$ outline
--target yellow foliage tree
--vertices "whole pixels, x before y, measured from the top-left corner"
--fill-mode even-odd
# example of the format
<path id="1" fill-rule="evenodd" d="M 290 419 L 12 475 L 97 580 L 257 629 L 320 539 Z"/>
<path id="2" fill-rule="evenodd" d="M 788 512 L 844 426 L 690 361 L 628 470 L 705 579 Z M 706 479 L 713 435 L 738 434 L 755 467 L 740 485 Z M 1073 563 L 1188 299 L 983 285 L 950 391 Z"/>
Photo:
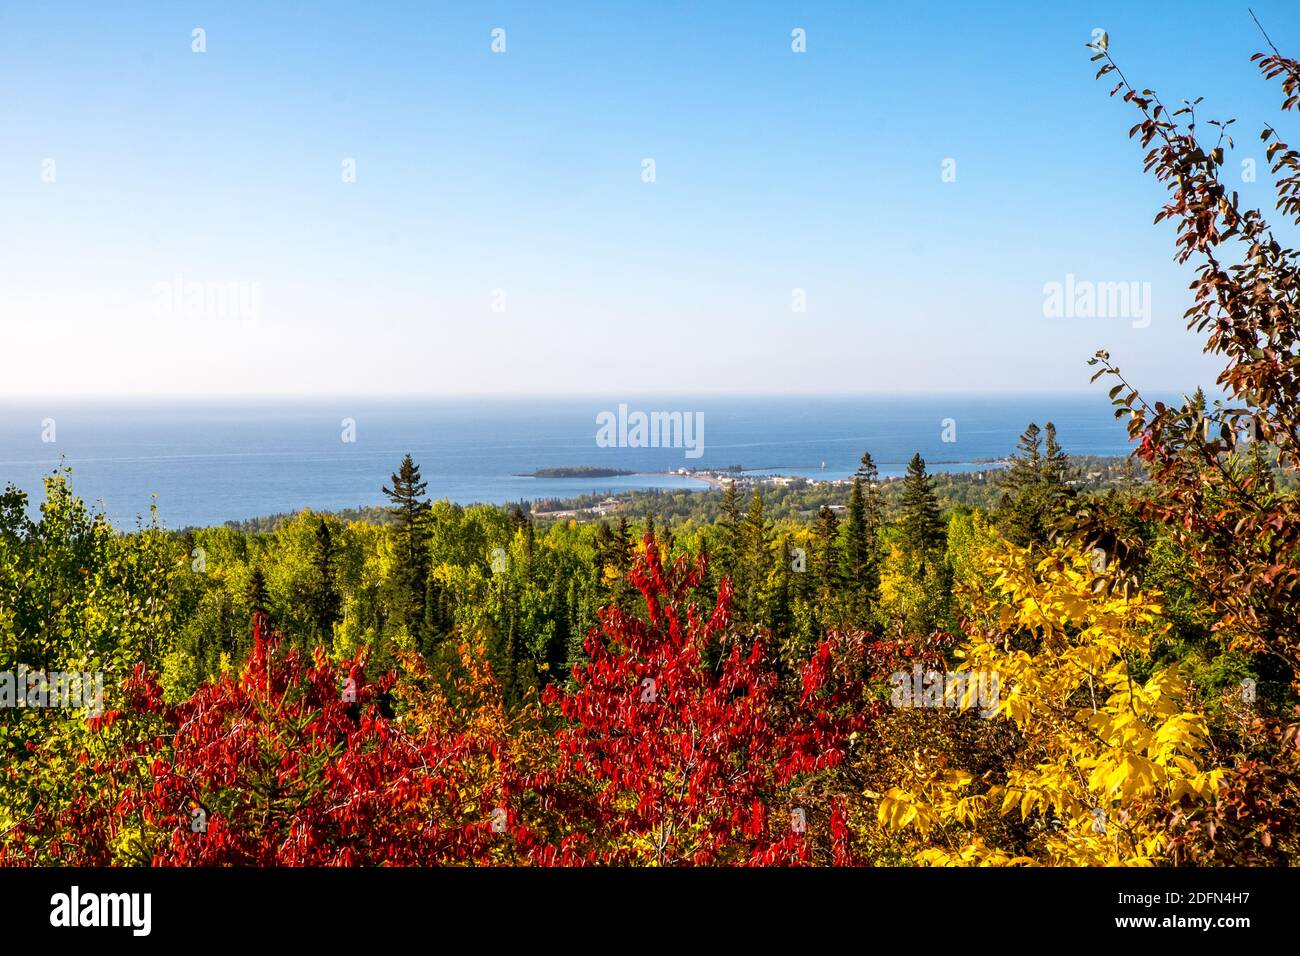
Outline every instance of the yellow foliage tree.
<path id="1" fill-rule="evenodd" d="M 1150 657 L 1151 640 L 1167 630 L 1158 592 L 1122 595 L 1097 586 L 1102 574 L 1088 557 L 1059 546 L 1043 553 L 998 541 L 981 543 L 978 557 L 994 587 L 967 590 L 968 640 L 959 651 L 960 670 L 996 681 L 999 689 L 995 720 L 1011 721 L 1020 740 L 991 769 L 972 753 L 969 768 L 954 767 L 950 749 L 919 750 L 899 783 L 880 795 L 876 808 L 879 824 L 907 838 L 916 861 L 933 865 L 1154 865 L 1170 863 L 1168 824 L 1172 813 L 1211 801 L 1225 770 L 1206 767 L 1207 731 L 1204 717 L 1192 707 L 1188 688 L 1175 666 L 1154 666 Z"/>

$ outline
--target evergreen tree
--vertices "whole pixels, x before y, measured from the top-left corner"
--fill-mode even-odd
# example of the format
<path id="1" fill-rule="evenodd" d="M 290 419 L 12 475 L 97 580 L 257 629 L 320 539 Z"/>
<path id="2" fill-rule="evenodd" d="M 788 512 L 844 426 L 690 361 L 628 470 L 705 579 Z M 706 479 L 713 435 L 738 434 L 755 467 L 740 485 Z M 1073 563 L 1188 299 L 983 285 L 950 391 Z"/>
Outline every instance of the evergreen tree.
<path id="1" fill-rule="evenodd" d="M 608 591 L 609 599 L 600 603 L 611 603 L 622 608 L 628 607 L 632 596 L 632 586 L 626 581 L 626 574 L 631 565 L 632 550 L 631 537 L 625 516 L 620 516 L 617 530 L 612 529 L 607 523 L 602 521 L 597 529 L 595 544 L 598 582 Z"/>
<path id="2" fill-rule="evenodd" d="M 332 649 L 334 625 L 342 619 L 340 594 L 336 582 L 336 568 L 337 558 L 334 537 L 325 516 L 319 516 L 316 523 L 315 535 L 310 560 L 310 578 L 306 600 L 308 616 L 318 639 Z"/>
<path id="3" fill-rule="evenodd" d="M 455 595 L 432 575 L 427 578 L 424 605 L 424 618 L 421 649 L 426 655 L 433 653 L 438 645 L 447 635 L 455 624 Z"/>
<path id="4" fill-rule="evenodd" d="M 399 622 L 406 624 L 413 637 L 419 638 L 424 622 L 426 586 L 430 562 L 423 520 L 431 508 L 424 496 L 428 488 L 410 454 L 404 457 L 398 472 L 391 476 L 392 487 L 385 486 L 382 490 L 391 503 L 389 512 L 393 517 L 397 548 L 397 561 L 394 575 L 397 595 L 394 609 Z"/>
<path id="5" fill-rule="evenodd" d="M 1038 484 L 1042 473 L 1042 456 L 1041 431 L 1037 423 L 1031 422 L 1018 440 L 1017 449 L 1010 457 L 1010 463 L 1002 477 L 1001 485 L 1008 494 L 1014 495 Z"/>
<path id="6" fill-rule="evenodd" d="M 736 484 L 733 479 L 723 483 L 723 494 L 718 522 L 721 532 L 721 539 L 716 550 L 716 565 L 719 577 L 724 576 L 731 578 L 734 586 L 738 568 L 738 563 L 743 550 L 743 528 Z"/>
<path id="7" fill-rule="evenodd" d="M 816 546 L 813 558 L 813 572 L 817 577 L 818 595 L 825 609 L 829 611 L 839 601 L 841 593 L 840 563 L 838 559 L 837 543 L 839 534 L 839 520 L 829 506 L 823 504 L 819 510 L 815 530 Z"/>
<path id="8" fill-rule="evenodd" d="M 845 523 L 844 572 L 852 590 L 857 591 L 866 572 L 868 546 L 864 498 L 861 478 L 855 475 L 852 481 Z"/>
<path id="9" fill-rule="evenodd" d="M 900 538 L 903 550 L 908 556 L 922 564 L 944 544 L 944 531 L 939 508 L 930 477 L 926 473 L 925 462 L 917 452 L 909 463 L 903 485 L 901 500 Z"/>
<path id="10" fill-rule="evenodd" d="M 878 470 L 869 452 L 864 452 L 860 466 L 853 478 L 845 526 L 844 576 L 848 586 L 851 615 L 856 622 L 862 623 L 869 608 L 878 597 L 881 562 L 879 536 L 884 520 L 883 498 L 879 485 Z"/>
<path id="11" fill-rule="evenodd" d="M 1057 491 L 1067 488 L 1069 482 L 1074 476 L 1069 462 L 1069 458 L 1057 441 L 1055 425 L 1050 421 L 1045 424 L 1045 450 L 1042 463 L 1043 479 L 1050 489 Z"/>
<path id="12" fill-rule="evenodd" d="M 783 557 L 777 568 L 776 583 L 770 599 L 765 622 L 770 632 L 776 639 L 778 645 L 789 637 L 793 621 L 792 604 L 793 599 L 792 586 L 792 546 L 788 537 L 783 537 L 780 542 L 780 553 Z"/>
<path id="13" fill-rule="evenodd" d="M 597 526 L 594 544 L 597 565 L 603 569 L 604 565 L 613 563 L 614 545 L 614 535 L 608 523 L 602 520 Z"/>
<path id="14" fill-rule="evenodd" d="M 1032 421 L 1019 439 L 1017 451 L 1012 454 L 1009 466 L 1001 480 L 1003 495 L 995 515 L 1001 532 L 1011 541 L 1021 546 L 1047 541 L 1064 501 L 1074 493 L 1069 483 L 1074 475 L 1068 457 L 1058 443 L 1054 424 L 1048 421 L 1045 432 L 1046 448 L 1042 448 L 1044 434 Z"/>
<path id="15" fill-rule="evenodd" d="M 251 572 L 247 588 L 246 599 L 251 611 L 256 612 L 268 613 L 268 607 L 269 603 L 267 585 L 265 575 L 260 566 L 255 566 Z"/>
<path id="16" fill-rule="evenodd" d="M 513 503 L 508 506 L 507 511 L 511 536 L 515 532 L 529 524 L 530 520 L 529 511 L 524 503 Z"/>

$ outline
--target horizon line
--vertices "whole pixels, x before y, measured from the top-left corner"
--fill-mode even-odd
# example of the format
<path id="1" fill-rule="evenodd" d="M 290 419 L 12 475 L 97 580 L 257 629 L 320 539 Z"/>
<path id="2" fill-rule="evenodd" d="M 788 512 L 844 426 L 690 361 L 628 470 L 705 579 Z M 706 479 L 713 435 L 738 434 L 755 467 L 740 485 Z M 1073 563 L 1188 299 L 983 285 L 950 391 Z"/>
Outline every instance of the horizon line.
<path id="1" fill-rule="evenodd" d="M 727 398 L 806 399 L 917 397 L 943 396 L 998 397 L 1048 396 L 1106 397 L 1107 389 L 1099 385 L 1095 388 L 1028 389 L 1008 390 L 962 389 L 915 389 L 816 391 L 786 391 L 782 392 L 747 390 L 699 391 L 636 390 L 575 392 L 347 392 L 131 393 L 82 392 L 49 394 L 0 392 L 0 402 L 103 401 L 107 402 L 294 401 L 374 400 L 397 401 L 461 400 L 468 401 L 567 399 L 577 400 L 596 399 L 708 399 Z M 1149 394 L 1183 394 L 1185 390 L 1169 387 L 1144 389 Z M 1208 393 L 1216 391 L 1200 386 Z M 1197 389 L 1186 389 L 1189 395 Z"/>

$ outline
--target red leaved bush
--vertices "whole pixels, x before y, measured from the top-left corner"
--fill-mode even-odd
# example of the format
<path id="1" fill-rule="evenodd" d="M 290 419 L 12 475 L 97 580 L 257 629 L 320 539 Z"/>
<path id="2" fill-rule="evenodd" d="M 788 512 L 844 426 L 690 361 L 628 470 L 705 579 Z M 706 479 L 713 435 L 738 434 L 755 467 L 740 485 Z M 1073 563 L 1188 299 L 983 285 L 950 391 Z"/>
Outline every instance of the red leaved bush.
<path id="1" fill-rule="evenodd" d="M 13 863 L 25 860 L 90 865 L 132 861 L 157 865 L 292 865 L 427 864 L 487 861 L 497 840 L 480 784 L 484 759 L 490 764 L 496 742 L 472 731 L 409 733 L 377 705 L 391 678 L 367 685 L 359 658 L 342 667 L 329 663 L 319 649 L 310 663 L 296 650 L 286 651 L 258 614 L 253 651 L 239 676 L 223 676 L 174 708 L 164 704 L 160 686 L 139 667 L 123 687 L 127 707 L 87 721 L 92 736 L 78 763 L 77 795 L 57 811 L 42 811 L 7 840 L 0 861 Z M 65 833 L 51 859 L 39 837 Z M 92 761 L 91 750 L 116 756 Z"/>
<path id="2" fill-rule="evenodd" d="M 646 604 L 646 621 L 610 607 L 584 644 L 590 662 L 575 669 L 573 691 L 549 687 L 546 696 L 571 724 L 559 734 L 560 780 L 591 797 L 582 810 L 588 822 L 584 853 L 592 862 L 671 864 L 789 864 L 812 861 L 820 844 L 822 861 L 849 862 L 843 811 L 833 800 L 828 807 L 800 806 L 793 782 L 843 763 L 853 734 L 869 725 L 876 707 L 866 701 L 852 660 L 837 667 L 834 653 L 852 645 L 823 642 L 803 671 L 803 694 L 797 702 L 784 699 L 760 641 L 747 644 L 728 633 L 732 589 L 725 579 L 712 612 L 706 618 L 688 598 L 704 579 L 704 562 L 679 558 L 671 569 L 664 568 L 652 538 L 645 538 L 645 555 L 629 575 Z"/>

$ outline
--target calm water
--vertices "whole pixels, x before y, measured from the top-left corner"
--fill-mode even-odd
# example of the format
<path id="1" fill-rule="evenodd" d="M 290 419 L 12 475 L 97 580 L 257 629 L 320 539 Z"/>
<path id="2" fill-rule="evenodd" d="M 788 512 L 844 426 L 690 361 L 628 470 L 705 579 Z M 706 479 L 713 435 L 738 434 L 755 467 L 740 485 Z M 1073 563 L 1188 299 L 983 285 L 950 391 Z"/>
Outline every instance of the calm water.
<path id="1" fill-rule="evenodd" d="M 100 502 L 116 524 L 130 527 L 155 495 L 164 525 L 177 528 L 310 508 L 324 510 L 382 503 L 381 488 L 407 451 L 420 463 L 432 497 L 462 502 L 503 502 L 650 487 L 703 489 L 700 481 L 663 474 L 591 479 L 536 479 L 517 476 L 541 468 L 586 465 L 654 473 L 684 467 L 743 467 L 820 477 L 842 477 L 852 473 L 863 450 L 871 450 L 884 475 L 900 475 L 913 452 L 920 451 L 933 471 L 971 470 L 977 461 L 1005 457 L 1028 421 L 1054 421 L 1067 452 L 1117 456 L 1129 452 L 1122 424 L 1114 421 L 1103 392 L 1093 395 L 776 398 L 622 399 L 632 411 L 698 411 L 704 414 L 703 456 L 688 460 L 681 448 L 598 448 L 596 415 L 617 410 L 620 399 L 523 399 L 388 401 L 335 400 L 148 404 L 135 403 L 7 402 L 0 404 L 0 484 L 14 483 L 38 501 L 42 477 L 64 460 L 73 468 L 74 489 L 90 502 Z M 943 419 L 956 420 L 956 442 L 943 442 Z M 342 441 L 343 419 L 355 420 L 355 442 Z M 55 442 L 42 442 L 45 419 L 54 419 Z"/>

